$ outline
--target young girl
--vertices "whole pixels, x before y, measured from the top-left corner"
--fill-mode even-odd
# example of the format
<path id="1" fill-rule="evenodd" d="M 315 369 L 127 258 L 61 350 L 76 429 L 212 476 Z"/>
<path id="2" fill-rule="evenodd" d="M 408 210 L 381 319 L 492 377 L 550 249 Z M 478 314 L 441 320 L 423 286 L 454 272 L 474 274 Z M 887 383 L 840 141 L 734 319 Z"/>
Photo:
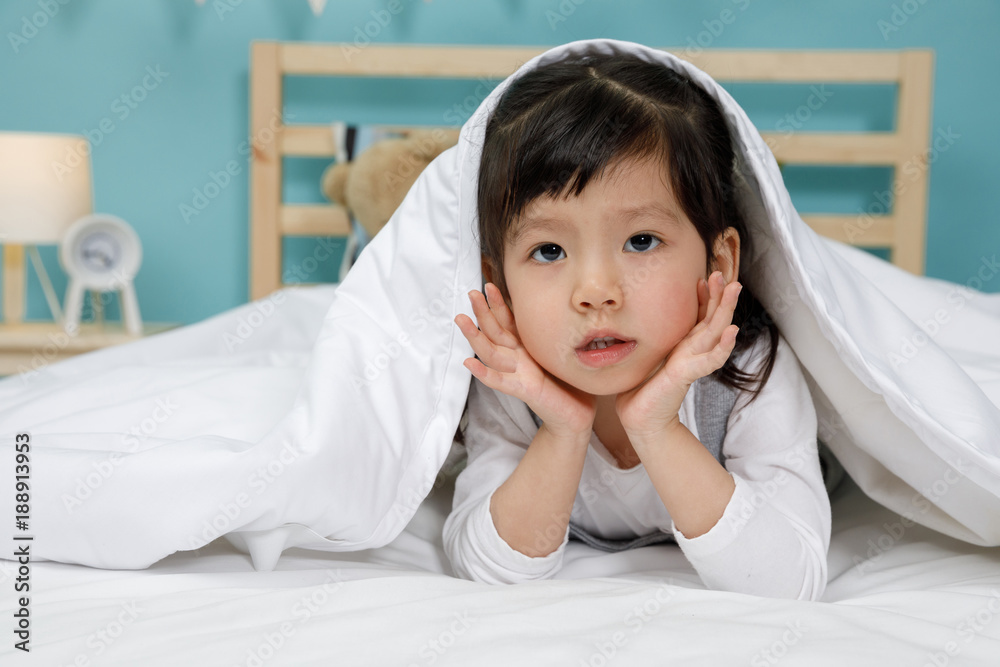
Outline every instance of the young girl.
<path id="1" fill-rule="evenodd" d="M 825 587 L 831 511 L 817 456 L 817 420 L 806 383 L 794 355 L 757 299 L 738 282 L 741 258 L 752 243 L 737 200 L 732 139 L 718 103 L 683 74 L 632 56 L 584 56 L 540 67 L 513 81 L 489 119 L 479 172 L 478 207 L 485 290 L 469 293 L 478 327 L 464 314 L 454 319 L 478 357 L 464 362 L 473 375 L 464 437 L 469 462 L 456 481 L 453 510 L 444 527 L 445 548 L 458 575 L 495 584 L 549 578 L 559 571 L 570 536 L 607 552 L 675 540 L 708 588 L 776 597 L 818 599 Z"/>

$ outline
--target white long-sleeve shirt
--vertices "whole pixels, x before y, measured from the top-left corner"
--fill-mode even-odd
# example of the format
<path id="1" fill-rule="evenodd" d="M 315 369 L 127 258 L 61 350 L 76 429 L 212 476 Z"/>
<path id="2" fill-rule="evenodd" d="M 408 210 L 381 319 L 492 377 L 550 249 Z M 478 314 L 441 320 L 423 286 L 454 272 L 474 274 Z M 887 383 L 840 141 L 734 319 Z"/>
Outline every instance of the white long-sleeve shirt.
<path id="1" fill-rule="evenodd" d="M 817 420 L 810 394 L 794 353 L 780 336 L 772 374 L 757 399 L 749 403 L 749 393 L 740 391 L 728 420 L 723 447 L 726 468 L 735 481 L 735 491 L 720 520 L 708 532 L 689 540 L 677 529 L 642 464 L 623 470 L 593 432 L 572 511 L 572 521 L 595 536 L 610 539 L 630 538 L 660 530 L 671 533 L 707 588 L 782 598 L 819 599 L 825 589 L 831 526 L 830 503 L 821 472 L 817 450 Z M 497 532 L 489 508 L 493 493 L 512 474 L 538 430 L 525 403 L 473 381 L 468 402 L 468 424 L 464 435 L 469 462 L 456 481 L 453 508 L 444 526 L 444 547 L 458 576 L 490 583 L 515 583 L 551 577 L 561 566 L 568 538 L 568 529 L 559 548 L 544 557 L 530 557 L 510 547 Z M 693 391 L 689 391 L 679 411 L 679 420 L 698 438 Z M 766 347 L 761 340 L 738 366 L 746 370 L 757 369 Z"/>

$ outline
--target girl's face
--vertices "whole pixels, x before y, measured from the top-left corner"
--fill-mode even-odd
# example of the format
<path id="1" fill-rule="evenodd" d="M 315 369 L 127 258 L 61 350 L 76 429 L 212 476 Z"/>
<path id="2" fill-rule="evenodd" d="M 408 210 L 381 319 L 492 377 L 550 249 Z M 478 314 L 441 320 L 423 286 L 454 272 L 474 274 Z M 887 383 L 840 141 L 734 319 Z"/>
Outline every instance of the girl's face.
<path id="1" fill-rule="evenodd" d="M 674 197 L 660 165 L 646 160 L 624 162 L 588 184 L 579 196 L 568 199 L 541 197 L 530 204 L 505 245 L 504 274 L 519 337 L 529 354 L 550 374 L 591 395 L 613 395 L 632 389 L 647 378 L 697 323 L 699 311 L 698 280 L 706 277 L 706 246 Z M 606 348 L 593 344 L 595 338 L 611 338 Z"/>

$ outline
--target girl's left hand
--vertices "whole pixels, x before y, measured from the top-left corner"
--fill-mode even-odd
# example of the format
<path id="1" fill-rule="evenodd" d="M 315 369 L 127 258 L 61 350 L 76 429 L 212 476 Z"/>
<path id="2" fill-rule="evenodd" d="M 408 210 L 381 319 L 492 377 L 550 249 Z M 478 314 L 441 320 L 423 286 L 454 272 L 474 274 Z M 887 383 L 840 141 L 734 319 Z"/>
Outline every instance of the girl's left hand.
<path id="1" fill-rule="evenodd" d="M 731 322 L 742 286 L 736 280 L 727 286 L 721 272 L 714 272 L 707 281 L 700 279 L 697 287 L 699 300 L 699 321 L 643 383 L 631 390 L 617 395 L 615 411 L 634 446 L 640 441 L 655 441 L 658 435 L 667 432 L 678 423 L 678 412 L 690 385 L 699 378 L 709 375 L 724 365 L 734 348 L 738 327 Z"/>

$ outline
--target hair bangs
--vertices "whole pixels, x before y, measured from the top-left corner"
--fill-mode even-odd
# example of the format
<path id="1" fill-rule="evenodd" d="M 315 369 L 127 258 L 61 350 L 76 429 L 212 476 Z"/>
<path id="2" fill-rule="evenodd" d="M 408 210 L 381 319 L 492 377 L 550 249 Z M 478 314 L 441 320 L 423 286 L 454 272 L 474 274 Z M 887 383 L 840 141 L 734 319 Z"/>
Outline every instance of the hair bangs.
<path id="1" fill-rule="evenodd" d="M 519 226 L 518 221 L 528 206 L 539 197 L 578 197 L 592 179 L 598 179 L 625 160 L 657 157 L 665 161 L 669 153 L 666 134 L 662 130 L 662 124 L 655 110 L 635 99 L 621 96 L 609 86 L 586 83 L 564 89 L 546 99 L 518 122 L 503 129 L 506 160 L 501 168 L 505 173 L 502 181 L 511 184 L 506 190 L 503 214 L 511 226 L 510 232 L 516 237 Z"/>

